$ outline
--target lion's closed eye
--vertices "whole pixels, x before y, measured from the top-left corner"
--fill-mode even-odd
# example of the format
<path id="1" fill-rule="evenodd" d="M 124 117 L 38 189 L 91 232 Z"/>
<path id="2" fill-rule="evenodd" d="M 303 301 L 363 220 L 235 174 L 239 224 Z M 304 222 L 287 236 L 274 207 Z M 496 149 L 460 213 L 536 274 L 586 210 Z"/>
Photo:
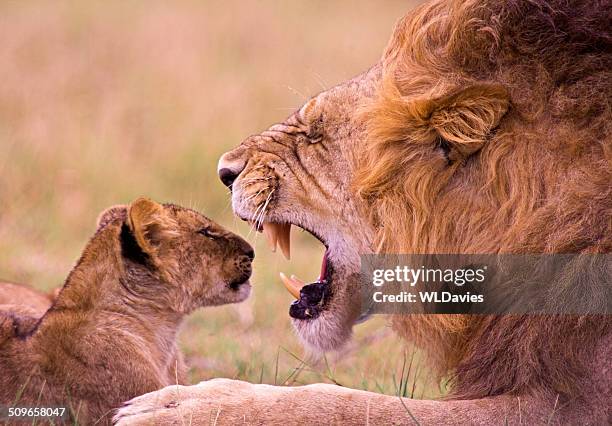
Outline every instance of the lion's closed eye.
<path id="1" fill-rule="evenodd" d="M 310 123 L 307 135 L 311 143 L 318 143 L 323 139 L 324 135 L 324 121 L 322 116 L 320 116 L 311 123 Z"/>
<path id="2" fill-rule="evenodd" d="M 313 143 L 318 143 L 323 139 L 324 133 L 324 118 L 321 109 L 318 104 L 318 99 L 315 97 L 305 104 L 295 115 L 295 119 L 303 129 L 304 140 Z"/>

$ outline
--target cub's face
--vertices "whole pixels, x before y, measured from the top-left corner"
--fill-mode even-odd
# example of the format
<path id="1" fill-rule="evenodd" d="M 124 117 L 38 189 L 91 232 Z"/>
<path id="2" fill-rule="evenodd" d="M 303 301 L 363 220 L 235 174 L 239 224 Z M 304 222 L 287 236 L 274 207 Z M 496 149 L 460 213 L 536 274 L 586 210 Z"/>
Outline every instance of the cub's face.
<path id="1" fill-rule="evenodd" d="M 250 292 L 249 279 L 252 271 L 253 249 L 244 239 L 228 231 L 208 218 L 193 210 L 170 204 L 160 204 L 140 197 L 124 210 L 125 219 L 120 232 L 121 250 L 129 281 L 136 292 L 148 299 L 152 299 L 178 312 L 189 312 L 199 307 L 240 302 L 246 299 Z M 104 222 L 104 215 L 99 221 Z"/>
<path id="2" fill-rule="evenodd" d="M 165 243 L 166 250 L 160 250 L 159 257 L 163 267 L 167 267 L 172 279 L 178 287 L 182 289 L 193 302 L 195 307 L 241 302 L 249 296 L 250 290 L 249 278 L 252 272 L 253 248 L 241 237 L 225 229 L 213 221 L 195 211 L 166 203 L 163 208 L 168 217 L 174 221 L 173 235 Z"/>

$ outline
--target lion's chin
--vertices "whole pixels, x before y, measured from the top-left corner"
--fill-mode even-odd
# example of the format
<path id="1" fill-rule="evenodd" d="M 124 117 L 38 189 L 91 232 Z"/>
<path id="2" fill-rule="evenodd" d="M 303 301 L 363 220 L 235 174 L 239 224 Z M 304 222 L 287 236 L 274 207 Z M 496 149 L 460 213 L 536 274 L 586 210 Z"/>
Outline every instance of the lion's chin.
<path id="1" fill-rule="evenodd" d="M 306 348 L 315 353 L 338 350 L 346 343 L 350 340 L 352 333 L 352 324 L 345 322 L 331 309 L 322 313 L 317 319 L 309 320 L 292 319 L 296 332 L 302 343 Z"/>
<path id="2" fill-rule="evenodd" d="M 355 297 L 359 298 L 359 292 L 357 286 L 359 285 L 358 276 L 343 277 L 335 274 L 331 279 L 331 290 L 322 308 L 316 317 L 303 319 L 292 317 L 292 322 L 298 336 L 305 347 L 315 353 L 337 350 L 350 340 L 353 326 L 361 319 L 359 307 L 360 303 Z"/>

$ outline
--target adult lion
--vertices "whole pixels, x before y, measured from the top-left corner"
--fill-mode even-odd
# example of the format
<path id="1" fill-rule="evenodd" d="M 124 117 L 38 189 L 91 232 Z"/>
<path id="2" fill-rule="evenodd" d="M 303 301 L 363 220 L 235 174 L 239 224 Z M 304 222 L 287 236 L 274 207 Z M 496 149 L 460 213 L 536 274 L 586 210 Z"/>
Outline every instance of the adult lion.
<path id="1" fill-rule="evenodd" d="M 327 247 L 323 277 L 327 282 L 312 307 L 302 300 L 290 310 L 296 329 L 306 345 L 322 350 L 334 349 L 346 342 L 359 315 L 359 254 L 371 252 L 450 253 L 610 253 L 612 245 L 611 127 L 612 61 L 609 4 L 600 2 L 474 1 L 461 2 L 437 0 L 417 8 L 399 22 L 380 63 L 362 75 L 316 96 L 288 119 L 249 139 L 220 159 L 219 176 L 233 191 L 233 208 L 238 217 L 261 224 L 272 241 L 288 252 L 288 223 L 308 230 Z M 121 423 L 189 421 L 197 422 L 275 424 L 379 423 L 464 424 L 537 423 L 608 424 L 612 402 L 612 339 L 610 316 L 422 316 L 396 316 L 393 326 L 402 337 L 426 349 L 443 374 L 450 374 L 454 387 L 449 399 L 441 402 L 403 399 L 324 384 L 294 388 L 259 385 L 221 379 L 183 388 L 172 387 L 134 399 L 118 414 Z M 289 279 L 285 282 L 294 292 L 300 281 Z"/>

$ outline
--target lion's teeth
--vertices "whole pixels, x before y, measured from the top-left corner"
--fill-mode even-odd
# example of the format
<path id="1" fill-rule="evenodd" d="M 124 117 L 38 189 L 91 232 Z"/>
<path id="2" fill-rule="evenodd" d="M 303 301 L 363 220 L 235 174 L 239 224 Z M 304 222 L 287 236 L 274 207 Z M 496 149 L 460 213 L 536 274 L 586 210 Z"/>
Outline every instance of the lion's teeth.
<path id="1" fill-rule="evenodd" d="M 305 284 L 306 283 L 294 275 L 291 275 L 290 279 L 299 284 L 303 287 Z"/>
<path id="2" fill-rule="evenodd" d="M 303 286 L 303 283 L 300 283 L 300 280 L 296 280 L 293 275 L 290 279 L 282 272 L 278 275 L 280 275 L 281 280 L 288 291 L 292 295 L 299 300 L 301 287 Z"/>
<path id="3" fill-rule="evenodd" d="M 266 222 L 262 223 L 263 233 L 264 234 L 272 252 L 275 252 L 276 250 L 278 238 L 278 233 L 276 228 L 277 224 Z"/>
<path id="4" fill-rule="evenodd" d="M 290 240 L 291 224 L 284 224 L 265 222 L 262 225 L 265 236 L 272 251 L 276 252 L 277 245 L 280 246 L 281 252 L 288 261 L 290 258 Z"/>
<path id="5" fill-rule="evenodd" d="M 290 240 L 291 224 L 280 224 L 278 230 L 279 228 L 278 239 L 278 243 L 284 256 L 288 260 L 290 260 Z"/>

